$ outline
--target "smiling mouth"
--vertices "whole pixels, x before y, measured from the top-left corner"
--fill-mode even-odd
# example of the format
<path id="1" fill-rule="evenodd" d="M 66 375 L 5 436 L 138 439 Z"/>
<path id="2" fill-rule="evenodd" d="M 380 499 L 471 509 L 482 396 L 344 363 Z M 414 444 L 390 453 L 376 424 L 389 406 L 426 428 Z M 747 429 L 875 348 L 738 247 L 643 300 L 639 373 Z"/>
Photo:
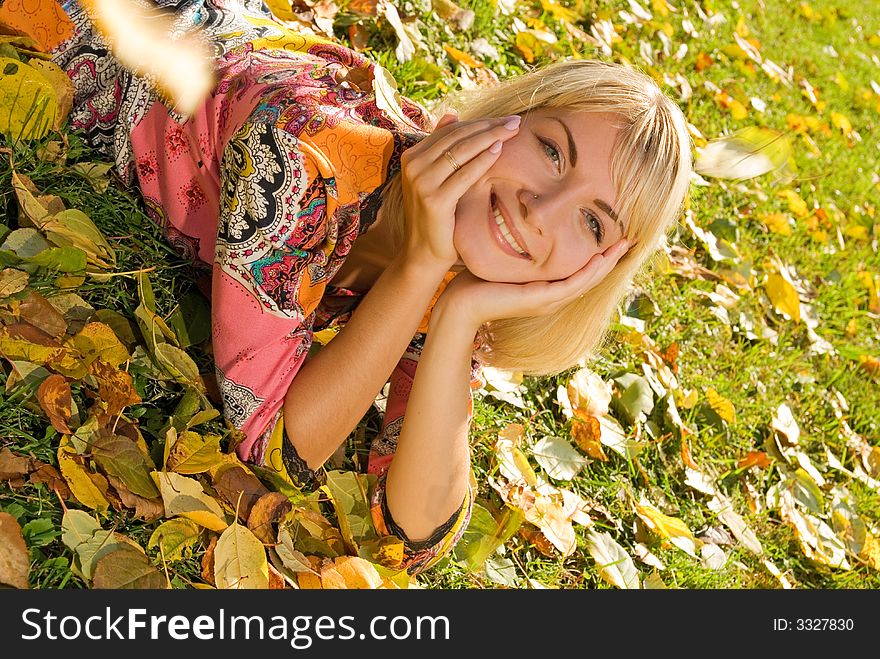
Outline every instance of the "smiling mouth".
<path id="1" fill-rule="evenodd" d="M 505 242 L 518 254 L 523 257 L 531 260 L 531 256 L 520 244 L 513 235 L 503 215 L 500 210 L 496 205 L 497 198 L 493 192 L 491 195 L 491 208 L 496 224 L 501 235 Z"/>

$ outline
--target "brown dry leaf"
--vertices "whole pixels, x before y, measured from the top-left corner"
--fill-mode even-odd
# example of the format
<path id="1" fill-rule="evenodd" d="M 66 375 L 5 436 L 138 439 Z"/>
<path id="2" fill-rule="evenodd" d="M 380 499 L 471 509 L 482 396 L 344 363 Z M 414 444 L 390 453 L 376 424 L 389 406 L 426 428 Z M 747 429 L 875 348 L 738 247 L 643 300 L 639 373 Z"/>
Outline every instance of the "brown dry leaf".
<path id="1" fill-rule="evenodd" d="M 268 565 L 269 589 L 283 589 L 287 588 L 287 583 L 283 575 L 270 563 Z"/>
<path id="2" fill-rule="evenodd" d="M 45 297 L 34 291 L 29 291 L 27 297 L 20 302 L 19 313 L 21 320 L 40 329 L 56 339 L 64 337 L 69 323 L 51 304 Z"/>
<path id="3" fill-rule="evenodd" d="M 103 409 L 103 413 L 109 416 L 116 416 L 130 405 L 140 403 L 141 399 L 134 387 L 132 379 L 128 373 L 117 368 L 102 359 L 98 358 L 89 365 L 88 370 L 95 378 L 99 387 L 97 403 Z"/>
<path id="4" fill-rule="evenodd" d="M 218 494 L 227 502 L 232 509 L 237 511 L 239 518 L 243 521 L 247 520 L 254 504 L 263 496 L 268 493 L 268 490 L 257 477 L 247 471 L 243 467 L 236 465 L 224 465 L 213 476 L 213 485 Z"/>
<path id="5" fill-rule="evenodd" d="M 145 498 L 130 491 L 125 485 L 123 481 L 112 475 L 108 475 L 108 480 L 118 494 L 121 502 L 124 506 L 135 511 L 134 518 L 149 522 L 159 519 L 165 515 L 164 506 L 160 498 Z"/>
<path id="6" fill-rule="evenodd" d="M 20 589 L 27 589 L 30 560 L 27 546 L 22 536 L 21 529 L 16 519 L 8 513 L 0 512 L 0 584 Z"/>
<path id="7" fill-rule="evenodd" d="M 554 546 L 540 530 L 529 525 L 522 525 L 517 533 L 527 542 L 531 544 L 543 555 L 552 558 L 555 554 Z"/>
<path id="8" fill-rule="evenodd" d="M 604 452 L 601 442 L 601 426 L 599 421 L 596 417 L 590 416 L 586 420 L 574 419 L 572 423 L 572 435 L 580 449 L 589 456 L 598 460 L 607 461 L 608 457 Z"/>
<path id="9" fill-rule="evenodd" d="M 277 535 L 273 525 L 286 517 L 293 507 L 289 499 L 279 492 L 268 492 L 260 497 L 252 507 L 247 519 L 247 526 L 261 542 L 267 545 L 275 544 Z"/>
<path id="10" fill-rule="evenodd" d="M 7 481 L 15 479 L 21 479 L 31 471 L 30 466 L 31 462 L 29 457 L 17 455 L 5 447 L 0 450 L 0 481 Z"/>
<path id="11" fill-rule="evenodd" d="M 212 535 L 207 548 L 202 556 L 201 565 L 201 575 L 205 582 L 215 587 L 214 574 L 214 554 L 218 538 L 216 535 Z"/>
<path id="12" fill-rule="evenodd" d="M 64 375 L 52 374 L 42 382 L 37 391 L 37 396 L 40 406 L 49 418 L 52 427 L 58 432 L 68 434 L 73 433 L 68 424 L 71 416 L 72 396 L 70 385 Z"/>
<path id="13" fill-rule="evenodd" d="M 73 495 L 70 490 L 59 471 L 51 465 L 39 462 L 37 467 L 29 476 L 29 481 L 34 484 L 45 483 L 50 491 L 56 492 L 58 496 L 65 500 L 71 499 Z"/>

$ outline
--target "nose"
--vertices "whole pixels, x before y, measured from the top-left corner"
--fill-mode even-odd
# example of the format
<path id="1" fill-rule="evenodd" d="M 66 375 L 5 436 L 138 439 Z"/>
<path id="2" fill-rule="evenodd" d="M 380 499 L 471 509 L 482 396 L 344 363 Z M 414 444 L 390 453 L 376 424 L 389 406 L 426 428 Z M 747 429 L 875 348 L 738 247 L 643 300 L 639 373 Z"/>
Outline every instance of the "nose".
<path id="1" fill-rule="evenodd" d="M 560 217 L 564 213 L 567 202 L 563 195 L 552 193 L 539 194 L 529 189 L 523 189 L 519 195 L 520 210 L 522 219 L 542 235 L 547 227 L 547 222 Z"/>

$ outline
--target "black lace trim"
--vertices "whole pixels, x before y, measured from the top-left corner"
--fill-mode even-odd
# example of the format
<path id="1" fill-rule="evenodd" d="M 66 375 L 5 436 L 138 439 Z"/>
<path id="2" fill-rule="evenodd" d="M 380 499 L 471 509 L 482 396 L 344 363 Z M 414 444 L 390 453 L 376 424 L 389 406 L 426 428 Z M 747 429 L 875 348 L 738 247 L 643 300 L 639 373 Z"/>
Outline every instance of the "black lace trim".
<path id="1" fill-rule="evenodd" d="M 323 466 L 315 470 L 310 469 L 306 461 L 301 458 L 290 440 L 285 437 L 282 442 L 282 462 L 291 480 L 302 489 L 310 491 L 316 489 L 325 482 L 326 478 L 325 470 Z"/>
<path id="2" fill-rule="evenodd" d="M 410 540 L 404 531 L 394 520 L 387 505 L 387 497 L 383 491 L 382 502 L 382 510 L 387 530 L 405 542 L 406 547 L 413 551 L 420 551 L 436 544 L 447 534 L 454 525 L 468 501 L 468 497 L 466 496 L 461 506 L 455 511 L 451 517 L 434 531 L 427 539 L 420 541 L 414 541 Z"/>

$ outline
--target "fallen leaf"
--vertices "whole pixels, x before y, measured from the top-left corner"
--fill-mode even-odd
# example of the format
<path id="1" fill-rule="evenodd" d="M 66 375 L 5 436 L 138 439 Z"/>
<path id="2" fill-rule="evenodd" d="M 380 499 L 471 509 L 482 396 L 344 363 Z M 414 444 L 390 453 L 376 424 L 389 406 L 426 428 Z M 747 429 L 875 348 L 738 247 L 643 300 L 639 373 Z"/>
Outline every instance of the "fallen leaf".
<path id="1" fill-rule="evenodd" d="M 21 531 L 21 527 L 15 517 L 5 512 L 0 511 L 0 584 L 20 589 L 27 589 L 30 564 L 29 552 Z"/>
<path id="2" fill-rule="evenodd" d="M 91 452 L 95 460 L 106 473 L 118 478 L 135 494 L 148 499 L 159 497 L 159 492 L 150 474 L 155 470 L 155 466 L 147 455 L 142 452 L 135 442 L 126 437 L 104 433 L 98 433 L 93 438 Z"/>
<path id="3" fill-rule="evenodd" d="M 77 454 L 70 444 L 68 437 L 62 436 L 57 453 L 57 460 L 61 473 L 74 497 L 83 505 L 99 512 L 106 512 L 110 505 L 107 499 L 89 476 L 89 474 L 76 458 Z"/>
<path id="4" fill-rule="evenodd" d="M 37 391 L 37 397 L 41 407 L 48 417 L 53 428 L 58 432 L 69 434 L 73 433 L 68 424 L 71 414 L 72 395 L 70 385 L 64 375 L 52 374 L 42 382 Z"/>
<path id="5" fill-rule="evenodd" d="M 567 481 L 572 479 L 581 471 L 588 461 L 582 456 L 566 441 L 560 438 L 548 436 L 541 439 L 533 447 L 532 454 L 537 462 L 547 473 L 552 479 Z"/>
<path id="6" fill-rule="evenodd" d="M 166 576 L 150 563 L 143 551 L 130 545 L 119 545 L 109 552 L 101 556 L 96 562 L 92 579 L 93 587 L 99 589 L 164 589 L 169 587 Z"/>
<path id="7" fill-rule="evenodd" d="M 192 431 L 184 431 L 178 435 L 169 452 L 166 464 L 168 470 L 183 474 L 195 474 L 207 471 L 221 461 L 221 456 L 219 442 L 219 436 L 211 435 L 204 436 Z"/>
<path id="8" fill-rule="evenodd" d="M 648 528 L 692 556 L 696 558 L 696 550 L 702 543 L 699 539 L 695 538 L 690 530 L 684 522 L 677 518 L 668 516 L 662 513 L 652 504 L 643 497 L 635 507 L 636 513 L 646 524 Z"/>
<path id="9" fill-rule="evenodd" d="M 242 466 L 235 464 L 225 464 L 213 474 L 213 485 L 218 494 L 238 513 L 238 517 L 243 521 L 247 520 L 253 505 L 268 492 L 267 488 L 251 473 Z"/>
<path id="10" fill-rule="evenodd" d="M 286 517 L 293 507 L 288 497 L 278 492 L 268 492 L 257 500 L 253 506 L 247 519 L 247 526 L 261 542 L 267 545 L 275 544 L 277 535 L 273 525 Z"/>
<path id="11" fill-rule="evenodd" d="M 238 523 L 233 523 L 221 534 L 214 551 L 214 582 L 218 588 L 239 589 L 268 589 L 269 584 L 267 556 L 263 544 L 250 530 Z"/>
<path id="12" fill-rule="evenodd" d="M 622 589 L 640 589 L 640 575 L 631 558 L 624 548 L 617 543 L 610 534 L 590 530 L 586 538 L 588 550 L 595 561 L 601 577 L 610 584 Z"/>
<path id="13" fill-rule="evenodd" d="M 161 493 L 167 517 L 172 517 L 178 515 L 188 518 L 200 525 L 214 531 L 221 532 L 228 527 L 222 507 L 216 500 L 207 495 L 199 482 L 193 479 L 171 472 L 162 472 L 154 471 L 151 475 Z"/>
<path id="14" fill-rule="evenodd" d="M 154 530 L 147 544 L 148 550 L 159 546 L 161 555 L 167 562 L 182 559 L 184 550 L 190 549 L 198 540 L 201 534 L 201 528 L 189 519 L 179 517 L 163 522 Z"/>

